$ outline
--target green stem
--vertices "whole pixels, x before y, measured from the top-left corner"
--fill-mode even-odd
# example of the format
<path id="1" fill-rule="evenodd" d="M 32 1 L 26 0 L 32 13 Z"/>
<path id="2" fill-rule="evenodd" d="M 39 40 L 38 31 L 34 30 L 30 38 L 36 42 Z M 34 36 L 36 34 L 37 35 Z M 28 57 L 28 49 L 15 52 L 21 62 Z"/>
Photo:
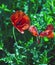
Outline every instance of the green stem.
<path id="1" fill-rule="evenodd" d="M 15 28 L 13 26 L 13 34 L 15 42 L 17 42 L 16 39 L 15 32 Z"/>

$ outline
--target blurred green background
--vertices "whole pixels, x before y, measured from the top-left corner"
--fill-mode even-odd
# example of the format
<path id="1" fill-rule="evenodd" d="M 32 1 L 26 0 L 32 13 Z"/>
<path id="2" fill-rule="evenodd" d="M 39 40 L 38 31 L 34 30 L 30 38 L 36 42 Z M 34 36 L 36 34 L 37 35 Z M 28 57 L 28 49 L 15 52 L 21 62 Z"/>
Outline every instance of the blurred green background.
<path id="1" fill-rule="evenodd" d="M 10 20 L 10 17 L 14 11 L 19 10 L 21 10 L 26 13 L 29 17 L 31 21 L 31 25 L 37 26 L 35 27 L 37 28 L 39 33 L 42 31 L 44 31 L 47 25 L 52 24 L 54 27 L 54 33 L 55 31 L 55 0 L 0 0 L 0 65 L 55 65 L 55 37 L 51 39 L 45 38 L 47 37 L 42 38 L 31 36 L 33 35 L 29 33 L 31 32 L 25 31 L 25 33 L 23 35 L 16 30 L 13 26 Z M 38 38 L 40 41 L 40 43 L 38 43 Z"/>

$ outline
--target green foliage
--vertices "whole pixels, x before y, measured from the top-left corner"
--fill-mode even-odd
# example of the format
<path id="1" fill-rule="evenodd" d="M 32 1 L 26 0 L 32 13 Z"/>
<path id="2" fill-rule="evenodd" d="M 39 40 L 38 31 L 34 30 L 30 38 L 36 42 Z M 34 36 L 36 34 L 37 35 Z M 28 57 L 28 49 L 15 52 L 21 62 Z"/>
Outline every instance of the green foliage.
<path id="1" fill-rule="evenodd" d="M 25 33 L 23 35 L 20 33 L 15 29 L 14 29 L 12 24 L 10 20 L 10 17 L 15 10 L 21 10 L 27 14 L 29 16 L 31 25 L 34 25 L 37 29 L 39 33 L 40 33 L 40 32 L 45 30 L 47 25 L 50 24 L 52 24 L 54 27 L 55 28 L 55 0 L 3 0 L 5 1 L 1 0 L 0 3 L 0 65 L 2 65 L 2 63 L 4 63 L 3 65 L 48 65 L 46 64 L 50 65 L 48 64 L 53 65 L 55 65 L 53 61 L 53 58 L 55 61 L 55 37 L 51 39 L 50 39 L 46 37 L 42 38 L 38 37 L 33 37 L 32 34 L 31 35 L 29 31 L 25 31 Z M 54 30 L 54 37 L 55 35 L 55 29 Z M 40 43 L 38 43 L 38 40 L 40 40 Z"/>
<path id="2" fill-rule="evenodd" d="M 0 50 L 4 49 L 3 48 L 3 44 L 1 40 L 0 45 Z"/>
<path id="3" fill-rule="evenodd" d="M 46 37 L 44 37 L 44 41 L 47 42 L 50 40 Z"/>
<path id="4" fill-rule="evenodd" d="M 7 12 L 8 12 L 12 11 L 8 9 L 6 5 L 2 4 L 0 7 L 0 9 L 2 9 Z"/>

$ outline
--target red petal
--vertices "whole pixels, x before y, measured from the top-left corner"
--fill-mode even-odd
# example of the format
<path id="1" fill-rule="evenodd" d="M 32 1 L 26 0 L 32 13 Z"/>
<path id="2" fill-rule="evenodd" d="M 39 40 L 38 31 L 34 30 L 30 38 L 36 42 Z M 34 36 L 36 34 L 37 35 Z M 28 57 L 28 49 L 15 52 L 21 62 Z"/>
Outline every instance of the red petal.
<path id="1" fill-rule="evenodd" d="M 45 33 L 47 37 L 49 35 L 53 32 L 50 30 L 46 30 Z"/>
<path id="2" fill-rule="evenodd" d="M 46 35 L 45 31 L 42 32 L 38 35 L 41 37 L 47 36 Z"/>
<path id="3" fill-rule="evenodd" d="M 32 34 L 34 36 L 38 36 L 39 35 L 37 30 L 36 27 L 32 26 L 31 27 L 30 25 L 29 30 Z"/>
<path id="4" fill-rule="evenodd" d="M 11 18 L 11 21 L 15 24 L 21 19 L 24 13 L 20 11 L 16 11 L 16 12 L 12 14 L 10 18 Z"/>
<path id="5" fill-rule="evenodd" d="M 41 32 L 39 36 L 42 37 L 47 36 L 45 37 L 52 38 L 54 37 L 54 34 L 51 30 L 47 30 L 43 32 Z"/>
<path id="6" fill-rule="evenodd" d="M 50 38 L 53 38 L 54 37 L 54 33 L 52 32 L 51 34 L 46 37 Z"/>
<path id="7" fill-rule="evenodd" d="M 51 24 L 47 26 L 46 30 L 54 30 L 54 28 L 52 24 Z"/>
<path id="8" fill-rule="evenodd" d="M 30 19 L 29 18 L 24 12 L 20 11 L 16 11 L 16 12 L 12 14 L 10 18 L 11 18 L 11 21 L 14 26 L 19 32 L 24 33 L 24 30 L 27 30 L 29 28 L 30 24 Z"/>
<path id="9" fill-rule="evenodd" d="M 42 37 L 50 35 L 52 32 L 51 30 L 47 30 L 42 32 L 41 32 L 39 36 Z"/>

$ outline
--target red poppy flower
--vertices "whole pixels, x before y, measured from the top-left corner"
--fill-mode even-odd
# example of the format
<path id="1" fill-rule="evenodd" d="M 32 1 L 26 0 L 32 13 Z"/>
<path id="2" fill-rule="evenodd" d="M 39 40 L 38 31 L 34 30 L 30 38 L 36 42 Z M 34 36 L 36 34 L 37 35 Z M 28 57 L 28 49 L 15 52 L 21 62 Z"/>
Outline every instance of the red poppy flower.
<path id="1" fill-rule="evenodd" d="M 20 11 L 17 11 L 13 13 L 10 18 L 11 18 L 11 21 L 14 26 L 19 32 L 23 34 L 25 29 L 26 30 L 29 28 L 30 24 L 30 19 L 29 18 L 24 12 Z"/>
<path id="2" fill-rule="evenodd" d="M 46 30 L 54 30 L 54 28 L 52 24 L 51 24 L 47 26 Z"/>
<path id="3" fill-rule="evenodd" d="M 36 27 L 32 26 L 31 27 L 30 25 L 29 30 L 32 34 L 34 36 L 38 36 L 39 35 L 37 30 Z"/>
<path id="4" fill-rule="evenodd" d="M 39 36 L 41 37 L 45 37 L 45 36 L 49 38 L 53 38 L 54 37 L 54 33 L 50 30 L 46 30 L 46 31 L 41 32 Z"/>

